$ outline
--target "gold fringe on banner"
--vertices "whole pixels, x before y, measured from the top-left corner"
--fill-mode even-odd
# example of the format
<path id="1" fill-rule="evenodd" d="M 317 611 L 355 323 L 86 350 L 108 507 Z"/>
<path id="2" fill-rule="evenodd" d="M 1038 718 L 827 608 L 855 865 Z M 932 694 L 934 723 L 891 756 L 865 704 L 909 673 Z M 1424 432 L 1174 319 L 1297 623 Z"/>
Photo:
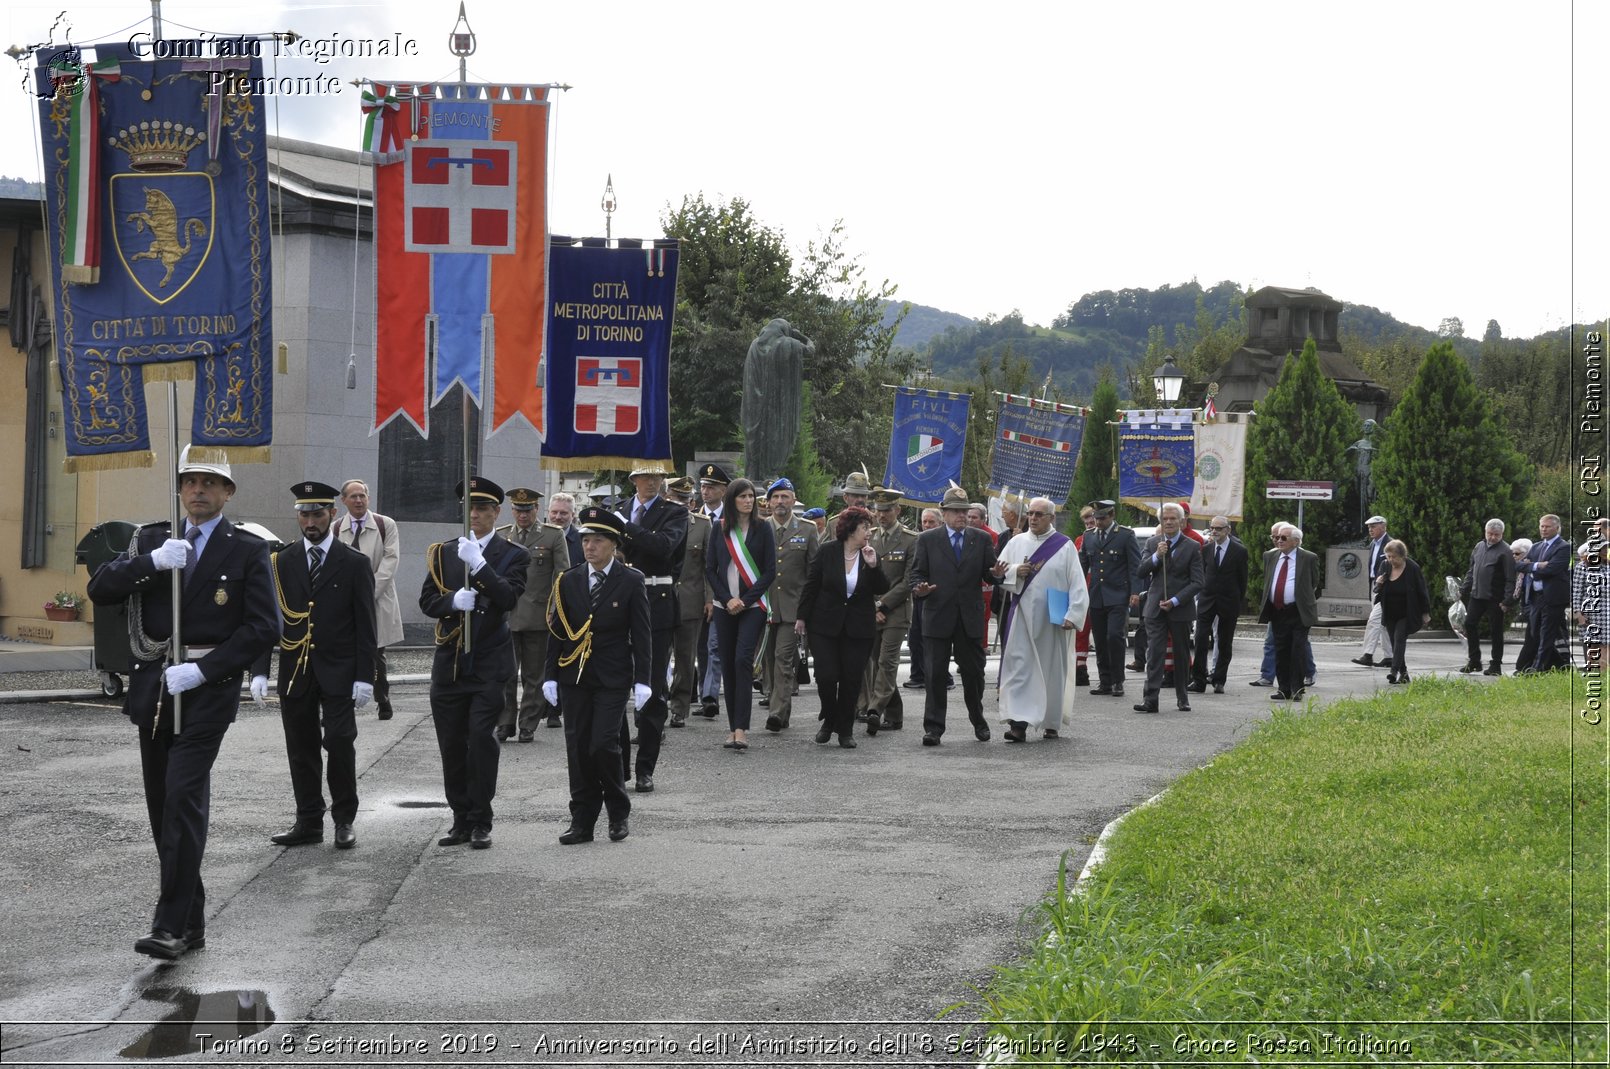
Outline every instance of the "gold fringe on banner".
<path id="1" fill-rule="evenodd" d="M 602 456 L 562 458 L 545 455 L 541 459 L 541 469 L 564 472 L 577 471 L 591 471 L 605 469 L 629 471 L 647 464 L 659 464 L 669 468 L 673 465 L 671 457 L 660 460 L 617 456 Z"/>
<path id="2" fill-rule="evenodd" d="M 144 383 L 193 381 L 195 377 L 195 365 L 193 361 L 180 361 L 145 365 L 143 369 L 143 379 Z"/>
<path id="3" fill-rule="evenodd" d="M 68 474 L 81 474 L 89 472 L 151 468 L 155 463 L 155 453 L 148 450 L 81 456 L 69 456 L 64 459 L 63 471 Z"/>
<path id="4" fill-rule="evenodd" d="M 267 464 L 271 462 L 271 446 L 232 446 L 214 450 L 222 454 L 227 463 L 234 464 Z M 196 453 L 193 447 L 192 456 Z"/>
<path id="5" fill-rule="evenodd" d="M 899 504 L 920 509 L 933 508 L 939 507 L 940 502 L 936 501 L 919 501 L 905 497 L 899 498 Z"/>
<path id="6" fill-rule="evenodd" d="M 281 375 L 285 375 L 289 374 L 289 345 L 283 341 L 277 344 L 277 373 Z"/>

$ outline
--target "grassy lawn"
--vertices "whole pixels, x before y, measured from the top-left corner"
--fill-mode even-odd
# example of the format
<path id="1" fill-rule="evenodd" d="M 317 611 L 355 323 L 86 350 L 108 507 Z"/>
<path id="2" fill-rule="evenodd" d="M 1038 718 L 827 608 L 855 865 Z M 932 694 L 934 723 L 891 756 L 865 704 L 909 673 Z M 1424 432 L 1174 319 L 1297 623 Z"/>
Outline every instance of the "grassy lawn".
<path id="1" fill-rule="evenodd" d="M 1110 840 L 1108 858 L 1076 898 L 1059 887 L 1034 916 L 1042 938 L 1030 958 L 1001 970 L 985 996 L 995 1031 L 1023 1061 L 1563 1062 L 1606 1059 L 1606 724 L 1588 725 L 1580 716 L 1582 684 L 1557 673 L 1541 679 L 1505 679 L 1485 687 L 1468 681 L 1427 679 L 1373 699 L 1338 702 L 1319 711 L 1281 710 L 1241 745 L 1176 783 L 1158 803 L 1130 815 Z"/>

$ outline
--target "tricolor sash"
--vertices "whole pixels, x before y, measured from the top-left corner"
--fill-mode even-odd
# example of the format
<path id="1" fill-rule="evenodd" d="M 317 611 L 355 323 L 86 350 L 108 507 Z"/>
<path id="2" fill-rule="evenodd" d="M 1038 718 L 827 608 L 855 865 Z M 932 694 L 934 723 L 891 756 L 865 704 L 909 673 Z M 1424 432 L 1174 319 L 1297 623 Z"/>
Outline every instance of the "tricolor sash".
<path id="1" fill-rule="evenodd" d="M 726 534 L 729 553 L 739 573 L 741 585 L 740 596 L 742 591 L 752 588 L 759 582 L 759 570 L 745 543 L 738 535 L 738 531 L 735 527 Z M 769 620 L 771 613 L 771 605 L 768 595 L 763 593 L 758 603 L 767 613 Z"/>

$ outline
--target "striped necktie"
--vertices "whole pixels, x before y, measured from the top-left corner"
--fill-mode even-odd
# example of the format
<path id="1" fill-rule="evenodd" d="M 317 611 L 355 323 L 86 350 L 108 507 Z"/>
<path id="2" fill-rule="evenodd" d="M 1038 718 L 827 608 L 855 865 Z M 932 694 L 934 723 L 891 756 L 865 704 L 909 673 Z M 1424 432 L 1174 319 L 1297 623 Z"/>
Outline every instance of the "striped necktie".
<path id="1" fill-rule="evenodd" d="M 309 551 L 309 587 L 316 585 L 325 550 L 318 546 L 312 546 Z"/>
<path id="2" fill-rule="evenodd" d="M 595 609 L 600 598 L 602 588 L 606 573 L 599 570 L 595 570 L 591 573 L 592 581 L 590 596 L 590 603 Z"/>

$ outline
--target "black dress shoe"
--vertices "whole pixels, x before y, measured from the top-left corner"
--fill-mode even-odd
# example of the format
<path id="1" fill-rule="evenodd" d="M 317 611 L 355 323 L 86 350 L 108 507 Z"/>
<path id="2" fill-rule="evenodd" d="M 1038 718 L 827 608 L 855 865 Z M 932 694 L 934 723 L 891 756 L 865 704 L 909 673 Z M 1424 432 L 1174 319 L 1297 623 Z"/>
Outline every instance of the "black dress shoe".
<path id="1" fill-rule="evenodd" d="M 1206 689 L 1206 684 L 1193 681 L 1186 686 L 1186 691 L 1193 693 L 1205 693 Z"/>
<path id="2" fill-rule="evenodd" d="M 921 690 L 926 688 L 926 684 L 925 680 L 917 679 L 909 679 L 901 686 L 905 689 Z"/>
<path id="3" fill-rule="evenodd" d="M 1372 654 L 1366 654 L 1352 659 L 1352 663 L 1366 667 L 1373 667 L 1375 663 Z"/>
<path id="4" fill-rule="evenodd" d="M 922 739 L 922 745 L 926 747 L 936 747 L 940 745 L 940 736 L 930 733 L 925 733 Z"/>
<path id="5" fill-rule="evenodd" d="M 760 707 L 769 707 L 770 701 L 769 696 L 762 696 L 757 703 Z"/>
<path id="6" fill-rule="evenodd" d="M 562 727 L 562 719 L 558 716 L 554 716 L 547 719 L 547 727 L 555 729 Z"/>
<path id="7" fill-rule="evenodd" d="M 351 823 L 337 823 L 334 827 L 334 844 L 337 849 L 350 849 L 356 844 L 355 832 Z"/>
<path id="8" fill-rule="evenodd" d="M 1495 664 L 1488 667 L 1482 674 L 1486 676 L 1492 676 L 1497 677 L 1502 675 L 1502 670 L 1500 666 Z"/>
<path id="9" fill-rule="evenodd" d="M 717 703 L 713 702 L 701 704 L 700 715 L 709 719 L 713 719 L 717 717 L 719 712 L 719 707 Z"/>
<path id="10" fill-rule="evenodd" d="M 202 949 L 206 947 L 206 936 L 204 928 L 192 928 L 186 930 L 181 937 L 186 944 L 186 953 Z"/>
<path id="11" fill-rule="evenodd" d="M 975 738 L 979 741 L 988 741 L 991 736 L 990 728 L 986 725 L 980 724 L 974 726 Z"/>
<path id="12" fill-rule="evenodd" d="M 1177 702 L 1177 710 L 1184 712 L 1191 712 L 1191 704 L 1187 701 Z"/>
<path id="13" fill-rule="evenodd" d="M 1134 711 L 1144 713 L 1158 713 L 1158 708 L 1156 704 L 1143 702 L 1133 706 Z"/>
<path id="14" fill-rule="evenodd" d="M 1046 729 L 1043 733 L 1043 738 L 1053 740 L 1059 738 L 1059 732 L 1054 729 Z"/>
<path id="15" fill-rule="evenodd" d="M 479 850 L 491 848 L 492 840 L 489 827 L 482 825 L 474 827 L 470 836 L 470 848 Z"/>
<path id="16" fill-rule="evenodd" d="M 534 733 L 530 732 L 521 732 L 516 736 L 517 742 L 526 744 L 534 742 Z"/>
<path id="17" fill-rule="evenodd" d="M 390 720 L 393 716 L 393 710 L 390 702 L 383 702 L 378 704 L 377 711 L 378 719 L 383 720 Z"/>
<path id="18" fill-rule="evenodd" d="M 446 835 L 438 839 L 437 845 L 441 847 L 450 847 L 464 844 L 470 840 L 471 834 L 470 828 L 454 825 Z"/>
<path id="19" fill-rule="evenodd" d="M 626 817 L 619 820 L 610 820 L 608 827 L 608 839 L 613 842 L 618 842 L 627 838 L 629 834 L 629 825 Z"/>
<path id="20" fill-rule="evenodd" d="M 1112 684 L 1111 696 L 1118 697 L 1124 696 L 1124 688 L 1122 684 Z"/>
<path id="21" fill-rule="evenodd" d="M 507 742 L 513 732 L 510 728 L 502 727 L 495 728 L 495 737 L 498 742 Z"/>
<path id="22" fill-rule="evenodd" d="M 162 960 L 175 960 L 188 951 L 189 946 L 182 937 L 176 936 L 161 929 L 153 929 L 149 935 L 136 941 L 135 950 L 139 953 Z"/>
<path id="23" fill-rule="evenodd" d="M 1482 670 L 1482 665 L 1478 662 L 1468 662 L 1458 669 L 1459 673 L 1464 674 L 1471 674 L 1476 673 Z"/>
<path id="24" fill-rule="evenodd" d="M 783 725 L 779 718 L 774 715 L 766 717 L 765 726 L 765 730 L 772 732 L 779 732 L 783 729 Z"/>
<path id="25" fill-rule="evenodd" d="M 271 843 L 282 846 L 295 846 L 323 842 L 323 836 L 322 825 L 310 825 L 298 823 L 286 831 L 271 836 Z"/>
<path id="26" fill-rule="evenodd" d="M 654 784 L 652 774 L 640 774 L 636 777 L 635 786 L 635 790 L 640 793 L 651 793 L 654 789 Z"/>
<path id="27" fill-rule="evenodd" d="M 841 748 L 856 748 L 858 744 L 854 738 L 850 733 L 846 732 L 841 734 L 839 738 L 839 744 Z"/>
<path id="28" fill-rule="evenodd" d="M 1144 665 L 1138 662 L 1130 662 L 1125 665 L 1125 667 L 1128 671 L 1138 673 L 1144 671 Z"/>
<path id="29" fill-rule="evenodd" d="M 1214 683 L 1212 685 L 1213 693 L 1217 694 L 1221 694 L 1225 693 L 1224 687 L 1224 683 Z"/>
<path id="30" fill-rule="evenodd" d="M 1110 684 L 1104 684 L 1093 688 L 1089 691 L 1092 696 L 1108 696 L 1112 694 L 1112 688 Z"/>
<path id="31" fill-rule="evenodd" d="M 559 841 L 561 845 L 571 845 L 592 842 L 594 838 L 593 830 L 571 825 L 566 831 L 560 834 Z"/>
<path id="32" fill-rule="evenodd" d="M 832 734 L 832 730 L 824 722 L 823 726 L 818 730 L 814 737 L 814 741 L 818 744 L 825 744 L 830 741 Z"/>
<path id="33" fill-rule="evenodd" d="M 672 728 L 681 728 L 685 726 L 687 717 L 685 713 L 677 713 L 672 716 L 668 726 Z"/>
<path id="34" fill-rule="evenodd" d="M 1026 740 L 1026 724 L 1023 728 L 1014 726 L 1003 733 L 1003 738 L 1006 743 L 1024 743 Z"/>

